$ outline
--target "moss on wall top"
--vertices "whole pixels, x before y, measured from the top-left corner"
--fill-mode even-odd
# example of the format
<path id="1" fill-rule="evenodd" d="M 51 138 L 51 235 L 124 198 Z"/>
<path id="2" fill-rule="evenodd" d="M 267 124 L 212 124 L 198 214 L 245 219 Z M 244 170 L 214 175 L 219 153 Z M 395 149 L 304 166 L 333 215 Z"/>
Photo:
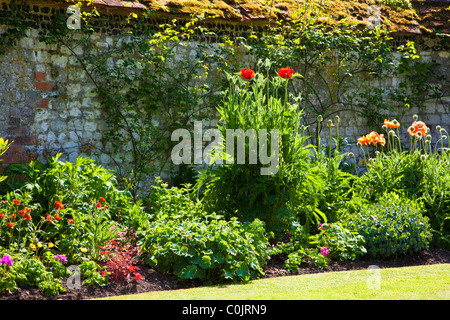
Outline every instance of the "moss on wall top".
<path id="1" fill-rule="evenodd" d="M 287 21 L 298 18 L 297 12 L 307 5 L 311 7 L 315 3 L 327 16 L 326 20 L 330 23 L 337 23 L 345 19 L 363 24 L 373 23 L 374 18 L 378 19 L 391 30 L 399 33 L 420 34 L 428 34 L 433 33 L 450 34 L 450 3 L 444 1 L 394 0 L 248 0 L 137 0 L 133 1 L 105 0 L 21 0 L 34 5 L 59 6 L 82 2 L 86 4 L 86 8 L 95 8 L 100 12 L 116 13 L 139 12 L 151 9 L 155 16 L 181 16 L 205 13 L 208 18 L 222 20 L 222 22 L 241 22 L 249 24 L 265 24 L 269 21 L 283 20 Z M 2 2 L 9 2 L 12 0 L 3 0 Z"/>

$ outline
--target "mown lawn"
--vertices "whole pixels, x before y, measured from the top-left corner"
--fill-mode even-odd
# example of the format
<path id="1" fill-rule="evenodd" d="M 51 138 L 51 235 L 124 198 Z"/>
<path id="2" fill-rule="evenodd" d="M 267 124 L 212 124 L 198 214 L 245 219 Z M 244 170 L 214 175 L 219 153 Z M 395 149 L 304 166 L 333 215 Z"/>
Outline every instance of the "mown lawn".
<path id="1" fill-rule="evenodd" d="M 220 285 L 170 291 L 153 292 L 141 294 L 112 297 L 104 299 L 135 300 L 243 300 L 247 299 L 272 300 L 313 299 L 344 300 L 397 299 L 406 300 L 410 299 L 431 300 L 450 300 L 450 264 L 437 264 L 433 265 L 411 267 L 334 272 L 263 279 L 241 284 Z"/>

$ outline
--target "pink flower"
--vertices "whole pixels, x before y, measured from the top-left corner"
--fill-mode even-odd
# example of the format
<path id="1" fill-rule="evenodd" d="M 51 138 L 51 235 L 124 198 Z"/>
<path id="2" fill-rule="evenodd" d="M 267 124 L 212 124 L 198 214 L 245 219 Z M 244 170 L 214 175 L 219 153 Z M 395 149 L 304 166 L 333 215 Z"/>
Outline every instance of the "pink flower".
<path id="1" fill-rule="evenodd" d="M 2 265 L 6 265 L 13 266 L 13 262 L 12 258 L 8 255 L 4 255 L 0 262 Z"/>
<path id="2" fill-rule="evenodd" d="M 320 251 L 321 251 L 320 254 L 324 255 L 324 256 L 329 254 L 330 253 L 328 249 L 326 248 L 328 247 L 322 247 Z"/>

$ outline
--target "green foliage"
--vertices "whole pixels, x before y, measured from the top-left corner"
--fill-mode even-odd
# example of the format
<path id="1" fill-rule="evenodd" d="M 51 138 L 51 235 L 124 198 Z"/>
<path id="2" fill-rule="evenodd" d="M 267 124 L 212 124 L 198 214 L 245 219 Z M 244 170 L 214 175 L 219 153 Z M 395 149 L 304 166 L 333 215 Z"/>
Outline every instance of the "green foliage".
<path id="1" fill-rule="evenodd" d="M 78 266 L 80 270 L 81 275 L 83 279 L 83 283 L 92 286 L 106 287 L 109 283 L 109 273 L 106 272 L 104 267 L 100 267 L 95 261 L 85 260 Z"/>
<path id="2" fill-rule="evenodd" d="M 0 156 L 2 156 L 8 149 L 11 144 L 11 143 L 8 142 L 8 140 L 4 140 L 3 138 L 0 138 Z M 4 181 L 6 178 L 6 176 L 0 176 L 0 182 Z M 0 161 L 2 161 L 1 158 Z"/>
<path id="3" fill-rule="evenodd" d="M 224 139 L 223 146 L 214 160 L 222 160 L 224 165 L 216 165 L 201 173 L 196 185 L 196 190 L 201 193 L 202 201 L 209 212 L 216 212 L 228 218 L 237 217 L 242 221 L 250 221 L 256 217 L 265 222 L 269 230 L 275 230 L 288 224 L 295 214 L 301 215 L 307 223 L 314 222 L 324 217 L 317 209 L 317 196 L 321 181 L 310 170 L 309 146 L 305 144 L 307 137 L 302 134 L 300 125 L 302 113 L 295 101 L 300 98 L 291 96 L 288 91 L 288 80 L 277 76 L 273 77 L 266 73 L 270 68 L 270 61 L 266 60 L 261 66 L 261 70 L 250 82 L 236 75 L 228 75 L 229 88 L 224 94 L 222 105 L 218 109 L 222 119 L 217 128 Z M 232 142 L 227 140 L 227 130 L 242 131 L 236 147 L 232 155 L 226 147 Z M 261 161 L 264 148 L 271 159 L 269 163 Z M 243 142 L 245 147 L 242 152 L 238 150 Z M 250 138 L 244 138 L 248 133 Z"/>
<path id="4" fill-rule="evenodd" d="M 450 190 L 449 169 L 450 157 L 448 149 L 444 147 L 447 131 L 438 125 L 439 138 L 434 147 L 430 143 L 432 135 L 428 135 L 422 139 L 411 138 L 411 149 L 404 151 L 397 133 L 393 138 L 398 147 L 388 152 L 378 153 L 376 157 L 367 161 L 367 172 L 356 180 L 353 185 L 354 197 L 363 199 L 370 202 L 375 202 L 387 192 L 394 192 L 405 195 L 408 199 L 416 199 L 422 201 L 426 207 L 423 214 L 429 218 L 434 233 L 433 244 L 446 248 L 450 248 L 450 213 L 449 209 Z"/>
<path id="5" fill-rule="evenodd" d="M 367 101 L 364 97 L 371 93 L 374 89 L 370 82 L 373 78 L 382 77 L 392 71 L 393 56 L 388 32 L 380 28 L 362 29 L 355 24 L 342 21 L 338 24 L 330 24 L 326 22 L 325 13 L 321 12 L 317 13 L 317 5 L 309 4 L 297 13 L 297 18 L 288 24 L 279 22 L 275 24 L 256 41 L 248 44 L 250 49 L 249 53 L 260 59 L 270 59 L 273 63 L 273 67 L 277 68 L 288 65 L 301 73 L 304 77 L 291 84 L 292 92 L 301 92 L 302 96 L 301 107 L 304 108 L 307 119 L 314 119 L 318 115 L 323 115 L 325 120 L 340 110 L 351 110 L 365 116 L 369 119 L 382 110 L 389 108 L 389 103 L 382 99 L 377 98 L 372 101 Z"/>
<path id="6" fill-rule="evenodd" d="M 386 192 L 395 192 L 402 193 L 409 197 L 418 197 L 424 190 L 424 175 L 423 170 L 425 163 L 421 158 L 420 153 L 415 153 L 405 152 L 401 153 L 397 152 L 392 152 L 388 154 L 381 153 L 375 159 L 371 159 L 367 165 L 368 171 L 357 180 L 355 182 L 353 186 L 356 193 L 361 196 L 370 201 L 375 201 Z"/>
<path id="7" fill-rule="evenodd" d="M 60 280 L 55 278 L 52 272 L 47 270 L 44 264 L 38 259 L 33 257 L 21 259 L 16 265 L 15 263 L 13 267 L 15 275 L 15 280 L 20 287 L 27 286 L 35 286 L 39 288 L 46 296 L 51 296 L 59 294 L 61 292 L 65 292 L 65 290 L 62 286 Z"/>
<path id="8" fill-rule="evenodd" d="M 93 30 L 103 23 L 97 19 L 85 19 L 86 26 L 77 32 L 67 32 L 64 17 L 55 20 L 48 29 L 41 32 L 41 41 L 58 44 L 67 48 L 86 73 L 87 77 L 95 87 L 95 91 L 104 111 L 102 115 L 107 126 L 102 139 L 106 147 L 94 150 L 94 155 L 107 154 L 115 167 L 119 182 L 131 186 L 131 192 L 135 198 L 149 179 L 164 170 L 171 170 L 170 151 L 174 145 L 169 134 L 179 127 L 184 127 L 193 120 L 209 116 L 217 99 L 216 91 L 220 83 L 209 75 L 214 72 L 216 63 L 224 56 L 226 50 L 218 50 L 204 43 L 198 44 L 196 48 L 186 48 L 185 42 L 196 40 L 205 31 L 198 16 L 183 23 L 174 19 L 155 28 L 148 25 L 148 16 L 150 12 L 135 20 L 107 47 L 99 47 L 92 36 Z M 75 48 L 83 48 L 84 54 L 77 54 Z"/>
<path id="9" fill-rule="evenodd" d="M 10 6 L 11 10 L 16 14 L 2 14 L 0 17 L 0 25 L 6 26 L 5 31 L 0 34 L 0 55 L 6 54 L 8 49 L 14 46 L 21 38 L 26 36 L 26 30 L 29 26 L 26 20 L 26 14 L 22 10 L 18 10 L 18 5 L 15 1 L 11 1 Z"/>
<path id="10" fill-rule="evenodd" d="M 24 187 L 31 192 L 32 197 L 41 204 L 42 208 L 49 211 L 54 208 L 55 201 L 60 201 L 67 206 L 76 210 L 86 209 L 86 205 L 92 200 L 97 200 L 101 197 L 108 199 L 109 205 L 111 210 L 117 205 L 116 211 L 127 205 L 131 202 L 132 198 L 130 193 L 126 191 L 119 191 L 116 186 L 116 180 L 113 172 L 97 164 L 91 159 L 87 157 L 78 157 L 74 163 L 60 160 L 61 154 L 56 155 L 58 156 L 48 158 L 46 163 L 35 161 L 30 162 L 29 166 L 23 169 L 27 182 Z"/>
<path id="11" fill-rule="evenodd" d="M 52 243 L 71 260 L 80 260 L 81 254 L 80 249 L 84 247 L 89 249 L 87 256 L 93 259 L 97 259 L 101 256 L 99 247 L 115 237 L 120 230 L 120 226 L 128 226 L 142 233 L 147 216 L 143 211 L 139 202 L 134 202 L 130 192 L 117 189 L 114 174 L 110 171 L 97 164 L 90 158 L 78 157 L 74 163 L 61 161 L 58 154 L 55 158 L 49 158 L 47 163 L 32 161 L 28 166 L 22 167 L 21 171 L 25 178 L 21 188 L 7 193 L 0 207 L 5 218 L 0 221 L 0 227 L 3 231 L 0 237 L 0 243 L 4 245 L 16 243 L 24 248 L 31 244 L 44 243 Z M 23 210 L 30 210 L 31 219 L 24 219 Z M 56 207 L 58 201 L 64 208 Z M 16 206 L 13 201 L 20 201 Z M 7 225 L 12 222 L 13 228 Z"/>
<path id="12" fill-rule="evenodd" d="M 236 281 L 253 279 L 259 277 L 262 273 L 262 268 L 268 257 L 264 254 L 267 240 L 263 223 L 256 219 L 252 222 L 240 223 L 235 217 L 228 221 L 215 214 L 207 214 L 202 208 L 200 203 L 188 198 L 185 190 L 174 188 L 165 190 L 157 187 L 158 195 L 155 200 L 155 219 L 150 225 L 142 250 L 147 255 L 146 263 L 162 272 L 173 272 L 179 279 L 198 279 L 203 282 L 211 282 L 215 283 L 230 280 Z M 175 210 L 165 211 L 167 203 L 174 204 Z"/>
<path id="13" fill-rule="evenodd" d="M 425 211 L 425 215 L 430 219 L 430 223 L 433 229 L 433 243 L 440 247 L 450 249 L 450 153 L 442 149 L 441 154 L 432 154 L 428 156 L 424 162 L 423 181 L 424 190 L 420 199 L 424 202 Z"/>
<path id="14" fill-rule="evenodd" d="M 318 203 L 318 209 L 326 215 L 328 223 L 339 221 L 343 218 L 343 209 L 351 198 L 350 194 L 352 182 L 358 177 L 347 171 L 354 167 L 349 161 L 355 155 L 341 152 L 345 142 L 340 136 L 339 129 L 340 118 L 336 115 L 334 123 L 330 120 L 326 123 L 329 131 L 329 138 L 328 145 L 322 147 L 320 135 L 317 136 L 318 145 L 315 149 L 316 155 L 311 165 L 315 178 L 323 181 L 323 186 L 317 196 L 319 200 Z M 322 126 L 323 116 L 318 116 L 318 132 L 320 132 Z M 333 127 L 335 127 L 335 137 L 333 134 Z M 333 151 L 333 141 L 335 147 Z"/>
<path id="15" fill-rule="evenodd" d="M 356 232 L 348 229 L 340 223 L 334 223 L 330 224 L 322 224 L 320 228 L 320 233 L 311 237 L 309 242 L 312 244 L 317 244 L 318 247 L 326 247 L 330 252 L 328 256 L 330 259 L 339 260 L 353 260 L 357 259 L 366 253 L 367 251 L 364 246 L 365 242 L 364 238 Z"/>
<path id="16" fill-rule="evenodd" d="M 364 237 L 365 241 L 365 247 L 369 255 L 376 258 L 383 258 L 418 252 L 428 247 L 432 237 L 431 229 L 428 218 L 422 215 L 423 209 L 420 204 L 403 196 L 399 196 L 394 193 L 387 193 L 375 203 L 363 209 L 356 215 L 350 218 L 347 224 L 347 228 L 358 233 Z"/>

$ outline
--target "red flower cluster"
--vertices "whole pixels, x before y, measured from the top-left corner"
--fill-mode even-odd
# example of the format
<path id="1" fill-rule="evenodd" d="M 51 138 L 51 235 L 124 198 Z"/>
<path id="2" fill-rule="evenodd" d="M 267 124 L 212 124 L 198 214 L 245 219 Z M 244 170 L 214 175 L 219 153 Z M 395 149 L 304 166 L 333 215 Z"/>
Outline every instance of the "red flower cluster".
<path id="1" fill-rule="evenodd" d="M 61 201 L 56 201 L 55 204 L 55 209 L 57 210 L 61 210 L 65 208 L 63 204 L 62 205 Z"/>
<path id="2" fill-rule="evenodd" d="M 119 233 L 117 240 L 110 240 L 105 247 L 100 247 L 102 250 L 101 254 L 108 260 L 106 264 L 107 266 L 107 270 L 110 274 L 110 278 L 120 282 L 127 280 L 132 274 L 137 281 L 142 280 L 142 275 L 137 272 L 139 268 L 133 265 L 137 262 L 137 257 L 139 254 L 140 247 L 136 245 L 136 233 L 131 230 Z"/>

